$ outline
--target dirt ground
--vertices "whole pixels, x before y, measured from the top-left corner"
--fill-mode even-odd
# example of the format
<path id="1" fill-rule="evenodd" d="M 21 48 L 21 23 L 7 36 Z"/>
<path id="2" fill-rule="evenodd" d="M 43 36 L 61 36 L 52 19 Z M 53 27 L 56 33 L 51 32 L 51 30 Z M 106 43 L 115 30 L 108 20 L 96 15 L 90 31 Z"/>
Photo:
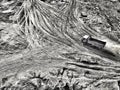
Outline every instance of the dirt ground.
<path id="1" fill-rule="evenodd" d="M 76 46 L 69 46 L 65 44 L 57 42 L 52 39 L 48 36 L 44 37 L 41 41 L 41 46 L 32 49 L 28 47 L 29 43 L 26 41 L 25 37 L 20 37 L 19 29 L 17 28 L 20 26 L 15 23 L 11 23 L 11 17 L 8 18 L 9 14 L 11 16 L 15 13 L 4 13 L 9 8 L 6 3 L 2 2 L 2 4 L 0 1 L 0 15 L 1 13 L 0 20 L 0 82 L 1 86 L 0 90 L 56 90 L 119 90 L 120 82 L 120 62 L 104 57 L 103 57 L 92 52 L 92 51 L 80 46 L 80 48 Z M 97 37 L 96 35 L 102 35 L 108 38 L 119 45 L 120 39 L 120 30 L 119 32 L 120 26 L 120 16 L 119 18 L 120 10 L 120 1 L 118 0 L 75 0 L 77 3 L 77 14 L 75 11 L 75 17 L 77 20 L 82 22 L 87 26 L 94 32 L 98 32 L 95 36 Z M 64 5 L 67 0 L 63 1 L 48 0 L 44 3 L 48 3 L 48 4 L 53 6 L 58 9 L 61 9 Z M 72 24 L 70 28 L 74 28 L 74 24 L 73 26 Z M 15 1 L 13 0 L 8 3 L 11 3 Z"/>

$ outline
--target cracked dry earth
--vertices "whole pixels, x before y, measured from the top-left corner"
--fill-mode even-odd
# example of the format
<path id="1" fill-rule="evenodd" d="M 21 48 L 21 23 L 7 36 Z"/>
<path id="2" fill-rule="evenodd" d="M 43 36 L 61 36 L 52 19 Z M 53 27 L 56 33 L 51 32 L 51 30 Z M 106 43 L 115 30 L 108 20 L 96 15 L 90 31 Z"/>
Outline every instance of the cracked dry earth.
<path id="1" fill-rule="evenodd" d="M 120 70 L 119 63 L 114 63 L 106 59 L 102 58 L 98 56 L 86 54 L 87 53 L 82 53 L 77 50 L 63 45 L 55 44 L 50 47 L 48 46 L 36 49 L 31 51 L 27 50 L 27 49 L 13 55 L 12 54 L 6 55 L 0 57 L 0 72 L 1 90 L 119 90 L 119 81 L 120 73 L 119 75 Z M 37 87 L 37 89 L 34 88 Z"/>

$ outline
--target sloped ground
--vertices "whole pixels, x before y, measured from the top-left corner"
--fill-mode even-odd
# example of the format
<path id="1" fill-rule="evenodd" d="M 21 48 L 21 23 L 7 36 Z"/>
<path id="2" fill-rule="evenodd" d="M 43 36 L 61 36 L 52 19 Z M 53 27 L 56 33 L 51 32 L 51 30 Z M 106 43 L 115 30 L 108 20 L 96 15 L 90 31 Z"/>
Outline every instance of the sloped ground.
<path id="1" fill-rule="evenodd" d="M 59 43 L 57 43 L 52 39 L 48 37 L 44 37 L 42 40 L 42 44 L 41 47 L 31 50 L 27 47 L 28 43 L 26 42 L 24 38 L 18 35 L 22 33 L 17 32 L 18 27 L 20 27 L 15 24 L 2 22 L 1 20 L 0 27 L 0 72 L 1 90 L 15 90 L 13 89 L 20 90 L 119 90 L 119 86 L 120 82 L 119 80 L 120 76 L 120 64 L 110 60 L 103 57 L 98 56 L 94 54 L 88 53 L 92 51 L 84 52 L 83 52 L 77 48 L 72 47 Z M 112 40 L 119 43 L 120 38 L 119 37 L 119 11 L 120 7 L 119 6 L 120 2 L 116 0 L 82 0 L 78 0 L 79 4 L 79 13 L 77 13 L 76 18 L 81 20 L 92 29 L 92 30 L 97 31 L 105 36 L 106 36 Z M 57 2 L 51 2 L 51 4 L 58 8 L 58 4 L 62 5 L 61 3 Z"/>

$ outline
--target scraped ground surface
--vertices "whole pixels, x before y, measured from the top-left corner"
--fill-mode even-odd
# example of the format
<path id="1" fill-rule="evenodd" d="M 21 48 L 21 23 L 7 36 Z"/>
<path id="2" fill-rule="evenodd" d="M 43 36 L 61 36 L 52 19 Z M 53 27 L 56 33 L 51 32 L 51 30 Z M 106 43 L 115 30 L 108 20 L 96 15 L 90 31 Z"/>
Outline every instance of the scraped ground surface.
<path id="1" fill-rule="evenodd" d="M 15 88 L 18 90 L 119 90 L 120 83 L 119 78 L 120 80 L 120 63 L 100 56 L 93 53 L 90 52 L 92 51 L 85 52 L 77 48 L 68 46 L 63 44 L 54 42 L 54 41 L 50 42 L 45 39 L 42 44 L 41 47 L 30 50 L 30 49 L 26 47 L 28 43 L 24 43 L 25 41 L 23 38 L 19 37 L 16 33 L 18 25 L 5 22 L 7 23 L 1 21 L 0 26 L 0 42 L 4 43 L 0 45 L 0 76 L 1 90 L 14 90 Z M 112 40 L 119 43 L 120 41 L 119 23 L 120 19 L 119 15 L 120 11 L 120 2 L 116 0 L 110 0 L 112 1 L 106 0 L 78 0 L 80 4 L 80 12 L 78 13 L 78 17 L 87 25 L 91 27 L 91 29 L 96 30 L 101 34 L 101 33 L 105 36 L 109 37 Z M 97 5 L 101 7 L 103 11 L 96 11 L 98 10 Z M 54 2 L 50 4 L 54 5 Z M 55 2 L 58 4 L 60 3 Z"/>
<path id="2" fill-rule="evenodd" d="M 50 80 L 48 85 L 52 84 L 54 86 L 62 80 L 63 85 L 64 87 L 66 83 L 69 83 L 71 88 L 75 83 L 77 88 L 82 88 L 82 90 L 101 90 L 101 88 L 104 88 L 104 90 L 119 90 L 117 80 L 119 80 L 119 66 L 117 67 L 116 64 L 111 63 L 109 60 L 103 61 L 101 58 L 101 60 L 96 57 L 90 56 L 80 55 L 82 54 L 73 49 L 66 46 L 58 45 L 54 45 L 50 47 L 52 48 L 47 47 L 43 48 L 43 47 L 32 51 L 26 50 L 28 49 L 21 51 L 23 52 L 12 55 L 8 55 L 1 57 L 1 59 L 0 64 L 1 62 L 0 69 L 0 77 L 2 82 L 2 78 L 7 77 L 9 77 L 9 80 L 4 84 L 7 84 L 12 83 L 15 87 L 19 80 L 27 80 L 26 78 L 34 77 L 35 79 L 34 72 L 38 75 L 40 72 L 42 78 L 43 77 L 50 79 Z M 69 65 L 69 63 L 75 63 L 79 65 Z M 104 70 L 97 70 L 97 68 L 101 68 Z M 65 68 L 65 70 L 63 74 L 60 73 L 62 73 Z M 78 81 L 79 83 L 80 84 L 76 84 Z M 34 74 L 29 74 L 31 72 Z M 87 61 L 86 62 L 86 63 L 83 62 Z M 33 88 L 29 89 L 32 90 L 32 89 Z M 117 71 L 118 69 L 118 73 Z"/>

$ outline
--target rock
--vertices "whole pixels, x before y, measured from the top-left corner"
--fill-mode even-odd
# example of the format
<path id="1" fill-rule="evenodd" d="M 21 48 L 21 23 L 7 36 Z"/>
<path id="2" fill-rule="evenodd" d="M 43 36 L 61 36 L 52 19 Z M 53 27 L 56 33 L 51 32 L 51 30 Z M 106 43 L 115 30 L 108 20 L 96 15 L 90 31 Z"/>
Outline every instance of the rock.
<path id="1" fill-rule="evenodd" d="M 31 79 L 30 82 L 31 82 L 38 87 L 41 86 L 41 83 L 39 78 L 33 78 L 35 79 Z"/>
<path id="2" fill-rule="evenodd" d="M 81 11 L 81 16 L 83 17 L 87 17 L 87 13 L 83 11 L 82 13 Z"/>

